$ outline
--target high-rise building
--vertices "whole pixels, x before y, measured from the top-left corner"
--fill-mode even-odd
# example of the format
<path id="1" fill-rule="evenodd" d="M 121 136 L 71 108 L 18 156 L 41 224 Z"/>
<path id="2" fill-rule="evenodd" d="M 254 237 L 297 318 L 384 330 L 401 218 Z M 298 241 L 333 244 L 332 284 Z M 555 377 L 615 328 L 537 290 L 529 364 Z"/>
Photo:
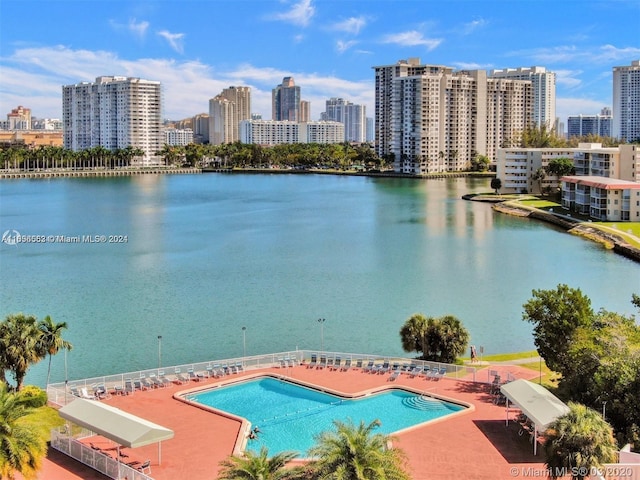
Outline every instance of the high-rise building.
<path id="1" fill-rule="evenodd" d="M 272 119 L 278 121 L 283 120 L 297 122 L 301 120 L 300 111 L 301 91 L 300 87 L 295 85 L 293 77 L 284 77 L 282 83 L 272 90 Z"/>
<path id="2" fill-rule="evenodd" d="M 556 74 L 553 72 L 547 72 L 547 68 L 541 67 L 522 68 L 506 68 L 502 70 L 491 70 L 490 78 L 507 78 L 513 80 L 530 80 L 533 90 L 533 122 L 537 125 L 546 125 L 548 129 L 554 127 L 556 119 Z"/>
<path id="3" fill-rule="evenodd" d="M 492 70 L 489 76 L 492 78 L 500 78 L 516 80 L 528 80 L 532 82 L 533 94 L 533 120 L 534 124 L 540 126 L 545 125 L 549 128 L 553 128 L 556 120 L 556 74 L 553 72 L 549 72 L 543 67 L 536 66 L 529 68 L 520 68 L 512 69 Z"/>
<path id="4" fill-rule="evenodd" d="M 321 116 L 321 120 L 335 121 L 343 123 L 345 127 L 345 141 L 350 142 L 357 142 L 361 143 L 366 142 L 366 106 L 362 105 L 356 105 L 341 98 L 334 97 L 326 101 L 326 110 Z"/>
<path id="5" fill-rule="evenodd" d="M 161 106 L 161 82 L 130 77 L 110 76 L 97 77 L 95 83 L 83 82 L 78 84 L 63 86 L 63 131 L 65 148 L 75 151 L 101 146 L 112 151 L 130 146 L 141 149 L 145 152 L 141 164 L 150 165 L 158 163 L 160 159 L 156 154 L 161 148 L 164 142 Z"/>
<path id="6" fill-rule="evenodd" d="M 7 130 L 30 130 L 32 121 L 31 116 L 31 110 L 22 106 L 18 106 L 17 108 L 11 110 L 11 112 L 7 114 Z"/>
<path id="7" fill-rule="evenodd" d="M 613 67 L 613 136 L 629 142 L 637 141 L 640 137 L 640 60 L 635 60 L 628 66 L 621 66 Z"/>
<path id="8" fill-rule="evenodd" d="M 209 140 L 211 144 L 233 143 L 239 140 L 239 125 L 241 121 L 251 118 L 251 94 L 250 87 L 240 86 L 241 87 L 232 86 L 225 89 L 218 95 L 209 101 Z"/>
<path id="9" fill-rule="evenodd" d="M 376 67 L 376 150 L 379 155 L 393 157 L 394 171 L 419 174 L 447 171 L 458 171 L 466 169 L 477 153 L 486 155 L 493 159 L 498 148 L 531 123 L 532 114 L 532 96 L 531 81 L 523 80 L 488 78 L 486 71 L 480 70 L 454 72 L 451 67 L 419 65 L 419 59 L 411 59 L 392 66 Z"/>
<path id="10" fill-rule="evenodd" d="M 600 114 L 596 115 L 581 115 L 569 116 L 567 119 L 567 136 L 570 138 L 576 136 L 596 135 L 604 137 L 608 137 L 612 136 L 612 127 L 613 119 L 608 108 L 604 108 Z"/>
<path id="11" fill-rule="evenodd" d="M 311 120 L 311 113 L 310 111 L 311 107 L 310 102 L 305 100 L 301 100 L 300 103 L 300 122 L 310 122 Z"/>

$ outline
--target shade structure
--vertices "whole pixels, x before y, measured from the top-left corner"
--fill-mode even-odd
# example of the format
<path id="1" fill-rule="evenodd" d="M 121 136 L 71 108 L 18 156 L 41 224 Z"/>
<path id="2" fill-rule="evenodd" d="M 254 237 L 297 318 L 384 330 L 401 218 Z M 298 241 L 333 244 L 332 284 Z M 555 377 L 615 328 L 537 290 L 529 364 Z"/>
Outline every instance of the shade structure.
<path id="1" fill-rule="evenodd" d="M 175 432 L 166 428 L 98 401 L 78 398 L 63 407 L 59 411 L 60 416 L 76 424 L 84 427 L 109 439 L 121 446 L 134 448 L 156 443 L 173 438 Z"/>
<path id="2" fill-rule="evenodd" d="M 545 388 L 539 385 L 523 379 L 519 379 L 502 385 L 500 389 L 502 394 L 510 401 L 521 409 L 521 410 L 534 425 L 534 454 L 537 450 L 537 432 L 543 431 L 555 420 L 559 417 L 569 412 L 569 407 Z"/>

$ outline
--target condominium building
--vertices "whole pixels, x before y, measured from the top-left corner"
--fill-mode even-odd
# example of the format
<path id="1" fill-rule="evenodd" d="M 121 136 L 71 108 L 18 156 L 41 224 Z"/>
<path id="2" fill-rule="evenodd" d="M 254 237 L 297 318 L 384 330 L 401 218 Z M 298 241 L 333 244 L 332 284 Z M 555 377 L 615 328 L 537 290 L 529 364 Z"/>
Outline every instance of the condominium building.
<path id="1" fill-rule="evenodd" d="M 240 141 L 243 143 L 265 145 L 271 145 L 301 143 L 310 143 L 327 144 L 344 142 L 344 125 L 338 122 L 319 121 L 315 122 L 300 122 L 265 120 L 245 120 L 240 123 Z"/>
<path id="2" fill-rule="evenodd" d="M 241 87 L 232 86 L 225 89 L 218 95 L 209 101 L 209 139 L 210 143 L 215 145 L 235 142 L 239 140 L 239 126 L 240 122 L 251 118 L 251 94 L 250 87 L 240 86 Z"/>
<path id="3" fill-rule="evenodd" d="M 582 115 L 569 116 L 567 120 L 567 136 L 570 138 L 576 136 L 595 135 L 605 137 L 611 137 L 613 120 L 610 109 L 604 108 L 600 114 L 596 115 Z"/>
<path id="4" fill-rule="evenodd" d="M 633 142 L 640 139 L 640 60 L 635 60 L 628 66 L 621 66 L 613 67 L 613 136 L 629 142 Z"/>
<path id="5" fill-rule="evenodd" d="M 6 130 L 30 130 L 32 127 L 31 110 L 22 106 L 18 106 L 17 108 L 11 110 L 11 112 L 7 114 Z"/>
<path id="6" fill-rule="evenodd" d="M 563 207 L 581 214 L 588 215 L 592 218 L 601 221 L 640 221 L 640 183 L 613 178 L 594 176 L 585 177 L 579 176 L 564 176 L 562 180 L 562 203 Z"/>
<path id="7" fill-rule="evenodd" d="M 540 175 L 552 160 L 562 158 L 573 159 L 577 148 L 498 148 L 496 162 L 496 175 L 501 181 L 501 193 L 528 193 L 539 194 L 545 191 L 557 190 L 560 186 L 560 179 L 554 175 Z"/>
<path id="8" fill-rule="evenodd" d="M 192 129 L 182 129 L 170 128 L 165 130 L 165 144 L 173 146 L 185 146 L 189 144 L 194 142 L 194 133 Z"/>
<path id="9" fill-rule="evenodd" d="M 551 160 L 562 158 L 571 159 L 575 167 L 575 175 L 582 177 L 597 177 L 617 179 L 624 181 L 637 182 L 640 178 L 640 146 L 630 144 L 617 147 L 604 147 L 599 143 L 581 143 L 575 148 L 507 148 L 499 149 L 496 164 L 497 177 L 502 181 L 502 191 L 506 193 L 540 193 L 548 189 L 553 190 L 561 188 L 561 179 L 556 176 L 545 174 L 539 175 L 539 171 L 546 168 Z"/>
<path id="10" fill-rule="evenodd" d="M 164 141 L 161 106 L 161 82 L 130 77 L 110 76 L 96 77 L 96 82 L 83 82 L 78 84 L 63 86 L 63 135 L 65 148 L 75 151 L 101 146 L 112 151 L 130 146 L 141 149 L 145 152 L 141 162 L 145 166 L 159 163 L 160 159 L 156 154 L 161 148 Z"/>
<path id="11" fill-rule="evenodd" d="M 366 110 L 366 106 L 362 105 L 356 105 L 341 98 L 333 98 L 326 100 L 326 110 L 321 115 L 322 120 L 341 122 L 345 127 L 345 141 L 363 143 L 367 141 L 366 131 L 367 125 Z"/>
<path id="12" fill-rule="evenodd" d="M 518 80 L 527 80 L 532 82 L 533 96 L 533 123 L 540 126 L 545 125 L 550 129 L 555 125 L 556 117 L 556 74 L 553 72 L 549 72 L 543 67 L 535 66 L 528 68 L 510 68 L 499 70 L 493 70 L 489 73 L 491 78 L 496 78 Z"/>
<path id="13" fill-rule="evenodd" d="M 295 85 L 293 77 L 284 77 L 282 83 L 272 90 L 272 120 L 281 121 L 290 121 L 297 122 L 301 120 L 300 111 L 301 91 L 300 87 Z"/>
<path id="14" fill-rule="evenodd" d="M 310 122 L 311 120 L 311 107 L 310 102 L 305 100 L 301 100 L 300 103 L 300 122 Z"/>
<path id="15" fill-rule="evenodd" d="M 374 67 L 376 71 L 376 150 L 379 155 L 392 158 L 396 172 L 419 174 L 448 171 L 458 171 L 466 169 L 477 154 L 487 155 L 494 160 L 497 149 L 531 123 L 533 102 L 531 80 L 499 79 L 488 78 L 485 70 L 455 71 L 451 67 L 420 65 L 418 59 L 411 59 L 392 66 Z"/>

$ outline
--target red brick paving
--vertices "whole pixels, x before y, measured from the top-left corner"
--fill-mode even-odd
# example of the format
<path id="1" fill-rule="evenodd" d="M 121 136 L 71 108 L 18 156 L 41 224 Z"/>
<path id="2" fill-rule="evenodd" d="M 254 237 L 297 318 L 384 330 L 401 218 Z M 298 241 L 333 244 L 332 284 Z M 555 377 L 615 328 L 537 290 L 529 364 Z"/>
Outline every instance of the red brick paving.
<path id="1" fill-rule="evenodd" d="M 470 403 L 474 406 L 473 411 L 397 434 L 395 444 L 407 452 L 409 469 L 414 480 L 432 480 L 460 478 L 472 480 L 514 479 L 511 469 L 516 468 L 521 475 L 527 467 L 538 472 L 544 469 L 542 455 L 533 456 L 532 447 L 527 438 L 518 436 L 518 427 L 512 423 L 506 428 L 504 406 L 494 405 L 485 385 L 444 378 L 438 381 L 410 378 L 403 374 L 393 384 L 407 386 Z M 151 476 L 159 480 L 191 479 L 195 480 L 216 478 L 219 462 L 231 453 L 240 428 L 239 422 L 191 406 L 172 398 L 173 393 L 198 386 L 195 381 L 188 384 L 135 393 L 134 395 L 113 397 L 104 401 L 121 409 L 171 429 L 175 432 L 174 438 L 162 443 L 162 462 L 159 466 L 157 445 L 125 450 L 131 459 L 143 461 L 151 459 Z M 259 371 L 288 375 L 296 379 L 352 394 L 382 385 L 390 385 L 387 381 L 388 375 L 367 374 L 353 369 L 347 372 L 311 369 L 301 366 L 289 369 L 266 369 Z M 42 480 L 104 479 L 105 477 L 58 452 L 50 452 L 38 478 Z M 499 366 L 504 379 L 508 370 L 514 378 L 531 378 L 537 376 L 534 371 L 515 366 Z M 203 385 L 214 384 L 214 379 L 198 382 Z M 488 377 L 485 371 L 477 377 L 484 380 Z"/>

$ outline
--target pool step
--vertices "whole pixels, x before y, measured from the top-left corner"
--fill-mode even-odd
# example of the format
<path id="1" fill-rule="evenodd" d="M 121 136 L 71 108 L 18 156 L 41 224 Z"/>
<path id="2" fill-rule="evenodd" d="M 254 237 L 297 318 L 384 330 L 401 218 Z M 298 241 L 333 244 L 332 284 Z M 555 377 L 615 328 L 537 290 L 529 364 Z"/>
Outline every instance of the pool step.
<path id="1" fill-rule="evenodd" d="M 408 397 L 403 400 L 403 404 L 411 408 L 424 411 L 429 410 L 433 411 L 438 410 L 445 410 L 446 407 L 441 401 L 425 395 L 419 395 L 421 396 Z"/>

